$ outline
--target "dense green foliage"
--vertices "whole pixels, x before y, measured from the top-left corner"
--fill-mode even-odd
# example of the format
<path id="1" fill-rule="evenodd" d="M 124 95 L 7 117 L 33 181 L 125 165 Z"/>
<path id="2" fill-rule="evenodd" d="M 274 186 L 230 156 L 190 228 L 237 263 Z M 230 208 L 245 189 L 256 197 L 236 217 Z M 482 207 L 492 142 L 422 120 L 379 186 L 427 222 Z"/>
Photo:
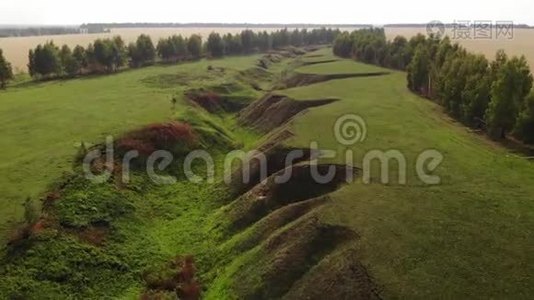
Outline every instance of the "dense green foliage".
<path id="1" fill-rule="evenodd" d="M 245 53 L 262 52 L 268 51 L 272 49 L 278 49 L 290 46 L 299 47 L 309 45 L 329 44 L 333 42 L 336 37 L 339 33 L 339 30 L 335 30 L 322 28 L 323 29 L 314 29 L 309 31 L 306 29 L 289 31 L 285 29 L 269 33 L 265 31 L 257 33 L 251 30 L 244 30 L 239 34 L 233 35 L 229 33 L 220 38 L 218 34 L 214 33 L 208 38 L 207 49 L 208 53 L 214 57 L 219 57 L 223 55 L 237 55 Z"/>
<path id="2" fill-rule="evenodd" d="M 451 115 L 471 127 L 485 128 L 490 136 L 496 138 L 504 138 L 507 133 L 514 133 L 516 137 L 526 142 L 532 142 L 533 133 L 529 131 L 530 107 L 526 97 L 532 89 L 533 78 L 525 58 L 521 57 L 508 58 L 502 51 L 498 52 L 495 61 L 490 63 L 484 56 L 470 53 L 457 44 L 452 44 L 448 36 L 442 39 L 434 36 L 417 35 L 408 41 L 403 37 L 397 37 L 392 41 L 386 41 L 383 29 L 373 28 L 354 31 L 350 33 L 346 32 L 339 35 L 334 44 L 334 54 L 343 57 L 351 57 L 364 62 L 407 71 L 407 80 L 409 89 L 428 98 L 438 101 L 446 110 Z"/>
<path id="3" fill-rule="evenodd" d="M 195 35 L 190 36 L 187 41 L 187 48 L 190 55 L 192 59 L 198 59 L 201 57 L 202 53 L 202 37 L 198 35 L 194 34 Z"/>
<path id="4" fill-rule="evenodd" d="M 5 58 L 3 55 L 3 52 L 1 48 L 0 50 L 0 88 L 5 88 L 6 85 L 9 80 L 13 79 L 13 73 L 11 65 Z"/>
<path id="5" fill-rule="evenodd" d="M 134 67 L 139 67 L 152 64 L 154 63 L 156 56 L 156 49 L 149 35 L 140 35 L 135 43 L 131 43 L 128 47 L 128 52 L 130 59 L 130 65 Z"/>
<path id="6" fill-rule="evenodd" d="M 62 65 L 66 74 L 71 77 L 76 75 L 79 74 L 80 70 L 81 70 L 83 61 L 79 59 L 81 57 L 79 51 L 75 57 L 70 48 L 66 45 L 64 45 L 61 49 L 60 53 L 60 57 Z M 81 50 L 77 49 L 77 51 Z"/>
<path id="7" fill-rule="evenodd" d="M 44 77 L 57 76 L 61 75 L 62 69 L 61 60 L 59 55 L 60 49 L 52 42 L 48 42 L 43 45 L 38 45 L 34 50 L 29 50 L 29 62 L 28 66 L 30 75 L 35 76 Z"/>
<path id="8" fill-rule="evenodd" d="M 165 62 L 173 62 L 182 61 L 188 58 L 188 50 L 187 46 L 188 42 L 186 38 L 185 40 L 181 35 L 174 35 L 165 39 L 160 39 L 157 45 L 157 52 L 159 57 Z"/>
<path id="9" fill-rule="evenodd" d="M 103 67 L 106 72 L 113 72 L 117 70 L 121 67 L 125 65 L 126 61 L 126 48 L 124 42 L 118 35 L 112 39 L 98 39 L 94 42 L 93 47 L 87 47 L 93 49 L 93 51 L 88 51 L 87 55 L 88 55 L 90 62 L 98 67 Z"/>
<path id="10" fill-rule="evenodd" d="M 515 128 L 515 132 L 517 135 L 522 137 L 525 142 L 530 143 L 534 143 L 534 92 L 531 92 L 525 100 L 524 106 L 521 107 L 519 115 L 516 121 Z"/>
<path id="11" fill-rule="evenodd" d="M 211 33 L 208 38 L 207 44 L 206 46 L 208 51 L 212 57 L 220 57 L 224 55 L 224 44 L 223 40 L 219 34 L 217 33 Z"/>

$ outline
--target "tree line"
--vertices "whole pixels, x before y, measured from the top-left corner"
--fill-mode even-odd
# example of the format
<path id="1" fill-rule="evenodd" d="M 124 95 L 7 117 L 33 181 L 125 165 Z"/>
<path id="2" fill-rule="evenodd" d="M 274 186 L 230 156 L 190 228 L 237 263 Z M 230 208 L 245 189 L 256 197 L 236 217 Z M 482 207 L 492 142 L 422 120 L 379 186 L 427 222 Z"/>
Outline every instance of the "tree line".
<path id="1" fill-rule="evenodd" d="M 45 27 L 26 27 L 22 28 L 18 27 L 0 27 L 0 37 L 17 37 L 34 36 L 53 35 L 76 34 L 80 34 L 80 28 L 72 26 L 47 26 Z"/>
<path id="2" fill-rule="evenodd" d="M 59 47 L 52 41 L 47 42 L 29 51 L 28 58 L 28 72 L 36 80 L 74 77 L 83 75 L 92 74 L 112 73 L 128 66 L 135 68 L 151 65 L 158 61 L 166 63 L 174 63 L 189 60 L 196 60 L 206 56 L 216 58 L 228 55 L 236 55 L 256 53 L 291 46 L 298 47 L 308 45 L 332 43 L 340 31 L 336 29 L 321 28 L 312 30 L 302 29 L 289 30 L 284 29 L 269 33 L 265 31 L 261 32 L 255 32 L 251 30 L 244 30 L 240 33 L 221 35 L 215 32 L 210 34 L 205 42 L 200 35 L 193 35 L 189 37 L 178 35 L 160 39 L 155 45 L 149 35 L 140 35 L 136 41 L 127 45 L 120 36 L 104 39 L 97 39 L 86 47 L 78 45 L 72 49 L 66 45 Z M 9 80 L 13 79 L 13 74 L 11 66 L 5 59 L 0 50 L 0 84 L 3 89 Z"/>
<path id="3" fill-rule="evenodd" d="M 508 57 L 503 50 L 498 51 L 494 60 L 490 61 L 483 55 L 471 53 L 456 43 L 452 43 L 448 37 L 426 36 L 420 34 L 408 40 L 400 35 L 390 41 L 386 40 L 383 28 L 361 29 L 350 33 L 346 32 L 339 34 L 334 43 L 333 51 L 335 55 L 385 67 L 407 71 L 407 87 L 414 92 L 435 101 L 443 106 L 448 114 L 470 127 L 484 129 L 491 138 L 500 139 L 510 135 L 526 143 L 534 143 L 534 103 L 533 78 L 525 57 Z"/>
<path id="4" fill-rule="evenodd" d="M 55 45 L 53 41 L 48 42 L 29 51 L 28 62 L 28 70 L 30 75 L 36 79 L 46 79 L 62 77 L 72 77 L 85 74 L 104 73 L 112 73 L 127 65 L 134 67 L 139 67 L 151 64 L 156 60 L 156 51 L 153 43 L 150 37 L 146 35 L 140 35 L 135 42 L 127 45 L 119 35 L 109 39 L 97 39 L 85 48 L 79 45 L 71 49 L 65 44 L 61 48 Z"/>

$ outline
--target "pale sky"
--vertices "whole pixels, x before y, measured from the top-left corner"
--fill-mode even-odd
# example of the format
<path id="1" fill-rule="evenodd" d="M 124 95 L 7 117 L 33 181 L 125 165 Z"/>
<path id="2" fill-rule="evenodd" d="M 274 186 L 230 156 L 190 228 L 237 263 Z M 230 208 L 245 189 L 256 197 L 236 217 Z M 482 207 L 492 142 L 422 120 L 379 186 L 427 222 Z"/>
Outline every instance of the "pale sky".
<path id="1" fill-rule="evenodd" d="M 188 23 L 192 22 L 213 23 L 290 23 L 347 24 L 425 23 L 434 20 L 449 22 L 464 20 L 477 21 L 512 21 L 534 25 L 534 0 L 509 0 L 505 1 L 489 0 L 452 0 L 440 1 L 408 0 L 388 1 L 366 0 L 362 1 L 350 0 L 305 1 L 299 0 L 270 0 L 264 1 L 242 0 L 203 0 L 199 1 L 161 0 L 128 1 L 106 0 L 0 0 L 0 24 L 75 24 L 105 22 L 167 22 Z"/>

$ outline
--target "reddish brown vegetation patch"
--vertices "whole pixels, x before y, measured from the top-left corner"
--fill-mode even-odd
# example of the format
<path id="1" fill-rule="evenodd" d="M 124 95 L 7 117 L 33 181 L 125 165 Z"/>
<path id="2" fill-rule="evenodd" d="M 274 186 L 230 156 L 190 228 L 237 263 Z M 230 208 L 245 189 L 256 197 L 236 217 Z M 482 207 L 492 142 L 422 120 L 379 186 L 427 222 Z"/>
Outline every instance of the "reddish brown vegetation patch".
<path id="1" fill-rule="evenodd" d="M 48 227 L 47 221 L 45 219 L 41 218 L 31 226 L 31 234 L 38 234 L 40 233 Z"/>
<path id="2" fill-rule="evenodd" d="M 174 292 L 179 299 L 195 300 L 200 299 L 201 293 L 201 287 L 196 278 L 196 271 L 194 258 L 191 256 L 178 256 L 166 266 L 162 269 L 144 272 L 143 279 L 148 290 L 143 294 L 141 298 L 146 299 L 155 299 L 149 295 L 157 295 L 161 292 Z"/>
<path id="3" fill-rule="evenodd" d="M 44 215 L 35 221 L 31 223 L 23 223 L 15 225 L 9 232 L 7 235 L 7 245 L 14 249 L 15 249 L 22 245 L 27 241 L 33 236 L 37 236 L 47 229 L 52 227 L 56 225 L 54 221 L 48 218 L 47 219 Z"/>
<path id="4" fill-rule="evenodd" d="M 128 133 L 117 142 L 117 148 L 123 153 L 133 150 L 137 150 L 142 155 L 146 156 L 157 150 L 166 150 L 173 151 L 177 146 L 186 147 L 190 147 L 194 145 L 197 139 L 191 126 L 188 124 L 177 122 L 169 122 L 167 123 L 162 123 L 152 124 L 140 129 Z"/>
<path id="5" fill-rule="evenodd" d="M 7 245 L 13 248 L 17 248 L 19 246 L 31 236 L 32 232 L 32 225 L 24 224 L 22 224 L 11 229 L 7 235 Z"/>
<path id="6" fill-rule="evenodd" d="M 109 233 L 109 228 L 105 226 L 91 226 L 86 228 L 85 228 L 78 233 L 78 235 L 81 240 L 93 245 L 98 246 L 103 246 Z"/>
<path id="7" fill-rule="evenodd" d="M 211 113 L 215 113 L 223 110 L 222 97 L 218 94 L 212 91 L 191 90 L 185 93 L 187 99 L 198 105 L 206 110 Z"/>
<path id="8" fill-rule="evenodd" d="M 52 205 L 61 198 L 61 193 L 58 191 L 51 191 L 50 193 L 49 191 L 43 199 L 43 208 L 45 209 L 51 206 Z"/>

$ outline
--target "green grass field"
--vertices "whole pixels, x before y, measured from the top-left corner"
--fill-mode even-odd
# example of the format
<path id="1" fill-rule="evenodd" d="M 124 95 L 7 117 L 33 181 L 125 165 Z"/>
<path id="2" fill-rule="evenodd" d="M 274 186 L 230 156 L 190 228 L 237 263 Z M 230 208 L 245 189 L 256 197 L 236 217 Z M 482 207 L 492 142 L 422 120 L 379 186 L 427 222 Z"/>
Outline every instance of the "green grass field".
<path id="1" fill-rule="evenodd" d="M 390 75 L 378 77 L 337 80 L 288 90 L 287 94 L 298 99 L 340 97 L 342 101 L 312 110 L 294 123 L 296 136 L 291 145 L 306 146 L 311 141 L 318 141 L 321 148 L 333 149 L 341 153 L 343 149 L 333 137 L 335 118 L 349 112 L 358 114 L 367 121 L 368 135 L 364 142 L 356 144 L 353 148 L 358 157 L 370 150 L 399 149 L 408 159 L 408 185 L 352 184 L 334 194 L 335 200 L 325 217 L 331 222 L 347 224 L 362 236 L 358 244 L 362 258 L 384 287 L 386 298 L 413 297 L 431 298 L 438 295 L 448 298 L 478 297 L 483 298 L 524 298 L 532 294 L 534 266 L 525 262 L 534 260 L 532 248 L 534 221 L 534 171 L 532 163 L 509 152 L 453 121 L 442 113 L 440 106 L 410 93 L 405 87 L 405 73 L 394 72 Z M 425 149 L 436 149 L 444 155 L 444 160 L 437 172 L 443 182 L 436 186 L 425 186 L 417 179 L 414 171 L 416 156 Z M 339 62 L 312 66 L 319 73 L 334 73 Z M 353 72 L 374 67 L 346 61 L 342 71 Z"/>
<path id="2" fill-rule="evenodd" d="M 108 76 L 42 83 L 23 83 L 0 92 L 0 147 L 2 148 L 3 160 L 0 164 L 0 228 L 3 228 L 6 222 L 20 217 L 23 209 L 21 205 L 28 195 L 36 200 L 49 184 L 71 168 L 72 160 L 82 141 L 89 144 L 102 142 L 106 136 L 117 134 L 148 123 L 165 120 L 170 120 L 173 115 L 171 100 L 174 95 L 181 99 L 184 89 L 203 85 L 207 82 L 214 84 L 224 81 L 228 78 L 207 74 L 206 70 L 209 65 L 220 67 L 230 67 L 236 70 L 246 68 L 256 60 L 258 56 L 250 56 L 214 61 L 206 61 L 170 66 L 159 66 L 130 71 Z M 176 110 L 183 109 L 184 105 L 177 105 Z"/>
<path id="3" fill-rule="evenodd" d="M 296 100 L 337 98 L 341 101 L 313 108 L 293 120 L 289 127 L 295 136 L 283 143 L 290 146 L 307 148 L 313 140 L 322 149 L 335 150 L 339 155 L 321 162 L 345 163 L 344 154 L 349 149 L 355 153 L 354 165 L 361 168 L 364 154 L 371 150 L 399 150 L 407 160 L 407 184 L 378 184 L 379 168 L 373 164 L 373 184 L 364 184 L 360 178 L 330 194 L 326 205 L 316 212 L 324 223 L 350 228 L 358 237 L 342 247 L 355 249 L 359 260 L 376 284 L 381 298 L 526 298 L 534 293 L 534 253 L 532 249 L 534 221 L 534 170 L 531 163 L 455 122 L 443 113 L 440 106 L 408 92 L 403 72 L 391 71 L 388 75 L 335 80 L 278 91 Z M 275 290 L 276 286 L 266 287 L 262 275 L 280 256 L 264 251 L 262 239 L 238 252 L 231 247 L 248 239 L 258 228 L 253 226 L 231 237 L 215 224 L 226 217 L 224 207 L 231 201 L 228 189 L 217 184 L 196 184 L 182 180 L 171 186 L 150 185 L 145 174 L 135 173 L 128 189 L 117 189 L 113 183 L 93 185 L 77 177 L 63 192 L 53 211 L 58 221 L 71 224 L 74 228 L 47 230 L 32 241 L 31 249 L 13 257 L 5 253 L 1 261 L 0 295 L 27 298 L 106 298 L 137 299 L 144 288 L 141 277 L 148 270 L 160 267 L 177 255 L 194 254 L 206 299 L 235 299 L 262 289 Z M 21 214 L 24 197 L 37 195 L 69 168 L 80 141 L 99 143 L 108 135 L 120 133 L 147 123 L 178 118 L 215 124 L 241 148 L 250 149 L 261 141 L 260 134 L 239 126 L 232 114 L 214 115 L 192 110 L 188 103 L 181 100 L 173 112 L 170 100 L 173 96 L 181 98 L 185 89 L 237 82 L 237 73 L 254 67 L 259 55 L 169 66 L 158 66 L 109 76 L 15 87 L 0 93 L 1 143 L 6 162 L 0 165 L 0 186 L 5 202 L 0 214 L 5 221 Z M 367 124 L 367 139 L 351 146 L 343 146 L 335 140 L 334 127 L 337 118 L 348 113 L 360 115 Z M 434 148 L 443 154 L 444 160 L 434 174 L 441 176 L 441 184 L 428 186 L 416 177 L 415 161 L 420 152 Z M 308 74 L 373 73 L 383 69 L 346 60 L 306 66 L 291 71 Z M 106 245 L 98 247 L 79 239 L 78 233 L 102 218 L 110 222 Z M 217 179 L 221 180 L 224 146 L 208 148 L 215 156 Z M 335 59 L 327 48 L 305 56 L 302 60 L 324 61 Z M 270 66 L 271 80 L 293 65 L 290 59 Z M 262 94 L 240 82 L 244 89 L 238 93 L 258 97 Z M 207 70 L 208 65 L 227 68 L 223 76 Z M 273 236 L 295 224 L 296 220 L 274 230 Z M 334 260 L 343 253 L 334 251 L 329 258 Z M 391 173 L 397 176 L 396 165 L 391 164 Z M 272 82 L 258 82 L 264 87 Z"/>

